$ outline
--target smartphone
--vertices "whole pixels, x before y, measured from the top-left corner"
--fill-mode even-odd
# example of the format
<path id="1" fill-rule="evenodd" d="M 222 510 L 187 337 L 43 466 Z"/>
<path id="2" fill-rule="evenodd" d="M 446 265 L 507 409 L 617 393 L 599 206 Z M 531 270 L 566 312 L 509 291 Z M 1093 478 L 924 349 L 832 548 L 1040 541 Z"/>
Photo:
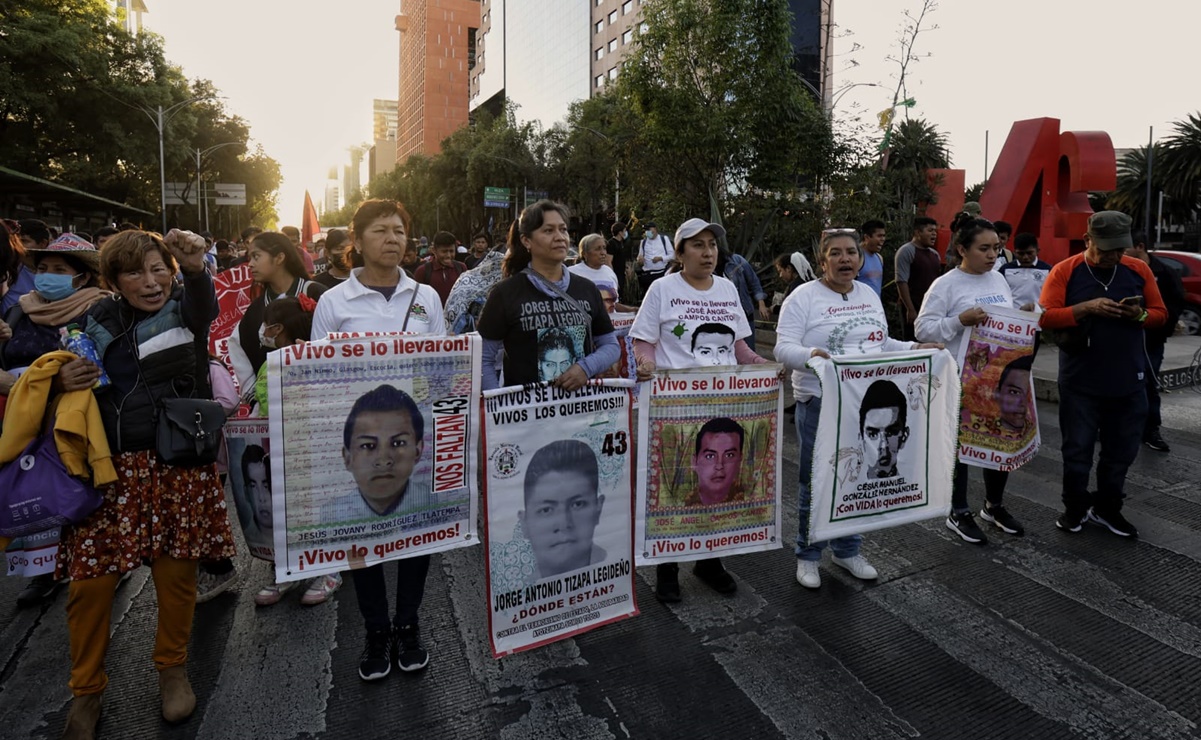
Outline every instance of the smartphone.
<path id="1" fill-rule="evenodd" d="M 1141 307 L 1143 303 L 1143 299 L 1142 296 L 1130 296 L 1123 299 L 1119 302 L 1123 305 L 1128 306 L 1137 306 Z"/>

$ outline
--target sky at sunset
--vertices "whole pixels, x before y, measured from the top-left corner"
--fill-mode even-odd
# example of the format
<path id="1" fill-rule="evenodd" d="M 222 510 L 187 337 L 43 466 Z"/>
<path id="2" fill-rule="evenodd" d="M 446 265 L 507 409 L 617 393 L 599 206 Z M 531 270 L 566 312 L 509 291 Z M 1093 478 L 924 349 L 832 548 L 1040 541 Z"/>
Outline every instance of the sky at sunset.
<path id="1" fill-rule="evenodd" d="M 908 114 L 934 122 L 950 139 L 953 165 L 966 170 L 969 185 L 985 177 L 985 131 L 989 131 L 989 168 L 993 165 L 1013 120 L 1045 116 L 1061 118 L 1063 130 L 1105 130 L 1118 148 L 1144 145 L 1151 125 L 1158 136 L 1168 134 L 1171 122 L 1201 109 L 1201 84 L 1197 80 L 1197 29 L 1201 27 L 1201 2 L 1171 0 L 1008 0 L 986 3 L 969 0 L 943 0 L 926 21 L 916 49 L 931 55 L 911 69 L 908 88 L 918 104 Z M 253 139 L 281 163 L 284 178 L 279 197 L 281 224 L 299 222 L 305 189 L 319 202 L 329 167 L 348 162 L 347 148 L 371 140 L 371 99 L 397 97 L 399 37 L 393 26 L 400 0 L 348 0 L 342 3 L 312 0 L 147 0 L 146 26 L 164 37 L 167 55 L 191 77 L 210 78 L 223 93 L 227 109 L 250 122 Z M 834 77 L 837 116 L 873 115 L 891 102 L 895 68 L 885 57 L 895 53 L 904 9 L 918 10 L 920 0 L 835 0 L 836 35 Z M 859 86 L 842 91 L 850 83 L 876 83 L 886 87 Z"/>

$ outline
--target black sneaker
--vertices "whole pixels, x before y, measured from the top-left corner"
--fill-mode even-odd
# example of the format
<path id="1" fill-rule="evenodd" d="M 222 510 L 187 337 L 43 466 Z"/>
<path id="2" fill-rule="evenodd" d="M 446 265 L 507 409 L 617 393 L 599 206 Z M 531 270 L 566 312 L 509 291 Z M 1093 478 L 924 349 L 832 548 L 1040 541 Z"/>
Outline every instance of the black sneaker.
<path id="1" fill-rule="evenodd" d="M 697 561 L 692 571 L 696 577 L 711 588 L 721 594 L 731 594 L 737 591 L 737 583 L 724 568 L 719 558 L 714 558 Z"/>
<path id="2" fill-rule="evenodd" d="M 987 537 L 975 522 L 971 512 L 958 513 L 952 512 L 948 517 L 946 521 L 947 528 L 959 535 L 962 539 L 969 543 L 982 545 L 987 543 Z"/>
<path id="3" fill-rule="evenodd" d="M 1002 506 L 997 506 L 993 507 L 986 505 L 979 511 L 981 519 L 994 525 L 1006 533 L 1011 535 L 1020 536 L 1024 535 L 1024 529 L 1020 523 Z"/>
<path id="4" fill-rule="evenodd" d="M 406 672 L 412 672 L 420 670 L 426 667 L 429 661 L 429 656 L 427 651 L 421 643 L 419 635 L 419 629 L 417 625 L 404 626 L 395 629 L 396 649 L 397 653 L 396 664 L 399 669 Z"/>
<path id="5" fill-rule="evenodd" d="M 389 630 L 374 630 L 367 633 L 366 644 L 360 657 L 359 668 L 360 678 L 365 681 L 374 681 L 384 678 L 389 675 L 392 663 L 393 643 L 391 634 Z"/>
<path id="6" fill-rule="evenodd" d="M 1055 523 L 1056 527 L 1064 532 L 1073 533 L 1081 532 L 1083 523 L 1089 518 L 1088 510 L 1083 510 L 1067 509 L 1058 517 Z"/>
<path id="7" fill-rule="evenodd" d="M 62 584 L 54 579 L 52 573 L 32 577 L 17 597 L 17 606 L 22 608 L 34 606 L 53 596 Z"/>
<path id="8" fill-rule="evenodd" d="M 677 603 L 681 601 L 681 596 L 678 578 L 678 565 L 674 563 L 659 563 L 656 569 L 656 598 L 663 603 Z"/>
<path id="9" fill-rule="evenodd" d="M 1162 437 L 1159 430 L 1155 430 L 1144 435 L 1143 441 L 1146 446 L 1153 450 L 1161 452 L 1170 452 L 1170 446 Z"/>
<path id="10" fill-rule="evenodd" d="M 1137 529 L 1121 514 L 1120 510 L 1112 509 L 1105 509 L 1099 510 L 1095 507 L 1090 510 L 1088 516 L 1090 520 L 1108 529 L 1113 534 L 1124 537 L 1137 537 Z"/>

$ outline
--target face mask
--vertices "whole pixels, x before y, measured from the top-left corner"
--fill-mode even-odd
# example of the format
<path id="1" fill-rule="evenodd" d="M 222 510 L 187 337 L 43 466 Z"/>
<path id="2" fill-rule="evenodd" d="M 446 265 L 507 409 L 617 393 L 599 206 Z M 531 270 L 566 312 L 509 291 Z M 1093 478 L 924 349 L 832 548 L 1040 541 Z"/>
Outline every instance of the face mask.
<path id="1" fill-rule="evenodd" d="M 261 325 L 258 330 L 258 336 L 261 346 L 268 349 L 276 349 L 275 338 L 266 336 L 265 331 L 265 326 Z"/>
<path id="2" fill-rule="evenodd" d="M 73 284 L 73 276 L 50 273 L 37 273 L 34 278 L 35 290 L 48 301 L 57 301 L 69 297 L 77 291 Z"/>

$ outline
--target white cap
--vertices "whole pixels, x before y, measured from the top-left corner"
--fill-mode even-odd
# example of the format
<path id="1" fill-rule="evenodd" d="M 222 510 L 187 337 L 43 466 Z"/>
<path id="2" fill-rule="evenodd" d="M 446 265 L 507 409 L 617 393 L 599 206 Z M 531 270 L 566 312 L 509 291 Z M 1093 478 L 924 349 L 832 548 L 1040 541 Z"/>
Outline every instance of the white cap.
<path id="1" fill-rule="evenodd" d="M 695 236 L 705 230 L 711 230 L 718 239 L 724 238 L 727 232 L 722 225 L 715 223 L 708 222 L 700 218 L 691 218 L 680 225 L 675 234 L 674 241 L 674 246 L 678 249 L 682 241 Z"/>

